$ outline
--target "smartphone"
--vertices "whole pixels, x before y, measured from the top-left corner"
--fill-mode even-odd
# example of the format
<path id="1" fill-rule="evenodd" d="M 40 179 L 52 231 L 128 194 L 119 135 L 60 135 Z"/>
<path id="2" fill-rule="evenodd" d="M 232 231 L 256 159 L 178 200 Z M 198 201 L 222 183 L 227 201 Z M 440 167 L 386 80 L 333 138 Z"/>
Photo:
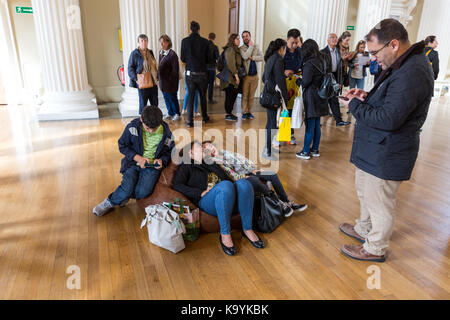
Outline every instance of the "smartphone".
<path id="1" fill-rule="evenodd" d="M 145 163 L 145 167 L 148 168 L 155 168 L 159 167 L 159 164 L 157 163 Z"/>
<path id="2" fill-rule="evenodd" d="M 338 96 L 338 98 L 345 101 L 349 101 L 349 98 L 342 96 Z"/>

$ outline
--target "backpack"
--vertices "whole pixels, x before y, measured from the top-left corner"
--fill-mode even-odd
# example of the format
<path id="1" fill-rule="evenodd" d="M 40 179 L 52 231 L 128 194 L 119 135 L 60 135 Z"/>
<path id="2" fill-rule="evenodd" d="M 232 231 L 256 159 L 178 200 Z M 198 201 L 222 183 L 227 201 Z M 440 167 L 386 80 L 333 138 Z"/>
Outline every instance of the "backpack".
<path id="1" fill-rule="evenodd" d="M 340 89 L 339 85 L 335 79 L 332 73 L 327 73 L 326 70 L 326 65 L 324 61 L 324 70 L 319 69 L 313 62 L 313 66 L 323 75 L 323 79 L 318 92 L 319 97 L 323 99 L 329 99 L 335 97 L 338 93 Z"/>
<path id="2" fill-rule="evenodd" d="M 225 57 L 224 52 L 225 54 L 225 50 L 223 50 L 218 59 L 217 65 L 217 69 L 220 73 L 221 72 L 224 70 L 226 64 Z"/>

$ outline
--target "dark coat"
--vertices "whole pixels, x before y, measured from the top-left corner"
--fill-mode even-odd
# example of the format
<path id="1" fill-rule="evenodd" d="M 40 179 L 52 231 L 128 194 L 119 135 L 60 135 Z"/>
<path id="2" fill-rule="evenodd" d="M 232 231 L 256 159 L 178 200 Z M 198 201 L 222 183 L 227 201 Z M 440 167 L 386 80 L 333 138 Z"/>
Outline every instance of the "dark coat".
<path id="1" fill-rule="evenodd" d="M 220 53 L 219 55 L 219 50 L 218 46 L 214 44 L 211 40 L 207 40 L 209 41 L 210 49 L 210 56 L 212 60 L 207 64 L 208 69 L 214 69 L 217 67 L 217 63 Z"/>
<path id="2" fill-rule="evenodd" d="M 210 165 L 206 164 L 181 164 L 178 168 L 173 181 L 173 189 L 181 193 L 197 206 L 201 198 L 201 194 L 208 188 L 208 173 L 213 172 L 223 181 L 231 181 L 223 169 L 219 165 L 215 164 Z"/>
<path id="3" fill-rule="evenodd" d="M 337 75 L 336 79 L 337 83 L 341 85 L 342 87 L 344 80 L 344 64 L 341 57 L 341 53 L 339 47 L 336 47 L 337 57 L 337 66 L 336 75 Z M 323 49 L 321 51 L 322 55 L 325 60 L 327 68 L 327 73 L 331 73 L 332 71 L 332 60 L 330 51 L 328 45 Z"/>
<path id="4" fill-rule="evenodd" d="M 431 67 L 428 60 L 424 54 L 424 41 L 413 45 L 409 50 L 395 61 L 393 65 L 382 73 L 377 83 L 363 102 L 355 98 L 349 104 L 350 111 L 357 121 L 355 128 L 353 147 L 351 157 L 351 162 L 360 169 L 381 179 L 398 181 L 409 180 L 418 155 L 420 138 L 420 130 L 426 119 L 433 92 L 434 81 Z"/>
<path id="5" fill-rule="evenodd" d="M 143 65 L 144 59 L 138 47 L 130 54 L 130 56 L 128 64 L 128 74 L 130 78 L 130 87 L 138 88 L 137 81 L 137 74 L 141 74 L 143 70 Z M 154 58 L 153 50 L 149 50 L 152 57 Z"/>
<path id="6" fill-rule="evenodd" d="M 118 141 L 119 149 L 121 153 L 125 156 L 122 160 L 120 172 L 122 173 L 132 166 L 137 164 L 133 159 L 137 154 L 142 156 L 144 151 L 142 134 L 143 126 L 140 117 L 131 121 L 126 127 Z M 163 138 L 157 148 L 155 155 L 155 159 L 161 159 L 163 163 L 163 167 L 166 167 L 169 163 L 171 159 L 171 152 L 175 145 L 172 133 L 168 125 L 164 121 L 162 124 L 164 128 Z"/>
<path id="7" fill-rule="evenodd" d="M 285 75 L 284 72 L 284 61 L 282 57 L 278 53 L 274 53 L 267 61 L 265 64 L 263 76 L 262 80 L 265 86 L 265 90 L 271 93 L 276 93 L 275 88 L 277 84 L 280 89 L 283 97 L 286 104 L 288 100 L 288 95 Z"/>
<path id="8" fill-rule="evenodd" d="M 212 51 L 210 47 L 210 42 L 206 39 L 202 37 L 197 33 L 193 32 L 187 37 L 182 40 L 181 45 L 181 53 L 180 57 L 182 62 L 186 64 L 186 71 L 196 72 L 200 72 L 207 73 L 207 65 L 209 65 L 213 62 Z"/>
<path id="9" fill-rule="evenodd" d="M 426 47 L 425 50 L 425 55 L 428 51 L 429 52 L 427 56 L 432 66 L 435 81 L 438 77 L 439 73 L 439 56 L 437 51 L 430 47 Z"/>
<path id="10" fill-rule="evenodd" d="M 355 59 L 356 61 L 358 56 L 356 53 L 352 59 L 348 61 L 348 68 L 349 66 L 348 76 L 351 77 L 352 71 L 353 67 L 354 69 Z M 363 77 L 365 78 L 367 75 L 367 68 L 371 66 L 370 65 L 366 66 L 367 65 L 363 66 Z M 366 54 L 368 55 L 367 51 Z"/>
<path id="11" fill-rule="evenodd" d="M 160 88 L 162 92 L 169 93 L 177 93 L 179 86 L 179 63 L 177 54 L 171 48 L 169 53 L 165 56 L 160 53 L 159 58 L 158 76 Z"/>
<path id="12" fill-rule="evenodd" d="M 323 70 L 323 63 L 319 58 L 314 57 L 309 59 L 305 61 L 302 67 L 302 78 L 297 79 L 297 85 L 301 85 L 303 90 L 303 98 L 305 111 L 305 115 L 306 119 L 324 116 L 328 115 L 328 103 L 326 99 L 322 99 L 318 94 L 318 92 L 324 77 L 322 70 Z"/>

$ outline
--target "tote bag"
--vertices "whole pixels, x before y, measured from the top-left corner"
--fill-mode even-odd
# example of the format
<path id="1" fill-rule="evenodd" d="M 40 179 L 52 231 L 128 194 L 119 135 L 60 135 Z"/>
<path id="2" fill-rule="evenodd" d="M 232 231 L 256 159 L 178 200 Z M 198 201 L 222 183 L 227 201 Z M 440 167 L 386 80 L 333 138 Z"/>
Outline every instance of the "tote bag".
<path id="1" fill-rule="evenodd" d="M 150 205 L 145 210 L 147 214 L 141 224 L 141 229 L 145 226 L 147 226 L 149 241 L 158 246 L 174 253 L 178 253 L 186 247 L 183 239 L 183 235 L 186 231 L 183 223 L 180 219 L 178 213 L 162 205 L 158 204 L 159 205 Z"/>
<path id="2" fill-rule="evenodd" d="M 304 105 L 302 89 L 300 88 L 297 96 L 295 99 L 292 113 L 291 126 L 292 129 L 300 129 L 304 120 L 304 114 L 303 116 L 304 109 Z"/>

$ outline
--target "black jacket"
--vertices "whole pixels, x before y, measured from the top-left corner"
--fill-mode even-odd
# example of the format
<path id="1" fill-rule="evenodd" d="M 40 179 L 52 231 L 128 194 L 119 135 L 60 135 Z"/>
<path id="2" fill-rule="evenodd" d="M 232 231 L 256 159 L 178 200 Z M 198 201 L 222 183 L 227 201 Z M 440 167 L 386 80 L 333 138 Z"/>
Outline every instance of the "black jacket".
<path id="1" fill-rule="evenodd" d="M 137 74 L 141 74 L 143 70 L 143 65 L 144 59 L 139 49 L 139 48 L 134 49 L 130 55 L 130 56 L 128 64 L 128 74 L 130 78 L 130 87 L 138 88 L 137 81 Z M 154 59 L 154 56 L 153 51 L 149 49 L 151 55 Z"/>
<path id="2" fill-rule="evenodd" d="M 181 193 L 197 206 L 201 198 L 201 194 L 208 188 L 208 174 L 211 172 L 215 173 L 221 181 L 231 181 L 231 180 L 222 168 L 216 164 L 209 165 L 204 163 L 202 164 L 181 164 L 178 168 L 173 181 L 173 189 Z"/>
<path id="3" fill-rule="evenodd" d="M 336 47 L 337 57 L 337 66 L 336 75 L 337 75 L 336 79 L 337 83 L 341 85 L 342 87 L 344 80 L 344 65 L 342 60 L 340 51 L 339 47 Z M 323 49 L 321 51 L 322 55 L 325 60 L 327 68 L 327 73 L 331 73 L 332 71 L 332 60 L 330 51 L 328 45 Z"/>
<path id="4" fill-rule="evenodd" d="M 179 88 L 179 63 L 177 54 L 171 48 L 168 53 L 165 57 L 161 52 L 159 56 L 158 79 L 159 77 L 160 87 L 161 91 L 167 93 L 177 93 Z"/>
<path id="5" fill-rule="evenodd" d="M 207 65 L 208 69 L 214 69 L 217 67 L 217 63 L 220 53 L 219 55 L 219 50 L 217 45 L 216 45 L 210 40 L 209 39 L 210 51 L 210 56 L 211 60 L 209 64 Z"/>
<path id="6" fill-rule="evenodd" d="M 207 65 L 212 63 L 213 61 L 210 48 L 210 42 L 206 39 L 202 37 L 197 33 L 191 33 L 191 35 L 183 39 L 181 43 L 181 56 L 180 58 L 183 63 L 186 63 L 186 71 L 197 72 L 202 72 L 206 73 L 207 69 Z"/>
<path id="7" fill-rule="evenodd" d="M 425 54 L 427 54 L 430 63 L 431 63 L 434 75 L 434 76 L 435 81 L 438 77 L 439 73 L 439 56 L 437 51 L 430 47 L 426 47 L 425 50 Z"/>
<path id="8" fill-rule="evenodd" d="M 328 115 L 328 103 L 326 99 L 322 99 L 318 94 L 318 91 L 320 87 L 324 77 L 322 70 L 323 70 L 323 64 L 321 60 L 315 57 L 307 60 L 303 63 L 302 70 L 302 78 L 297 79 L 297 85 L 301 85 L 303 90 L 303 97 L 305 112 L 305 116 L 307 119 L 311 118 L 324 116 Z"/>
<path id="9" fill-rule="evenodd" d="M 129 123 L 126 127 L 118 141 L 119 150 L 125 157 L 122 159 L 120 172 L 122 173 L 132 166 L 137 164 L 133 159 L 137 154 L 142 156 L 144 151 L 142 134 L 143 126 L 140 118 L 136 118 Z M 164 128 L 163 137 L 157 148 L 155 155 L 155 159 L 161 159 L 165 168 L 171 160 L 171 152 L 175 145 L 172 133 L 168 125 L 164 121 L 162 124 Z"/>
<path id="10" fill-rule="evenodd" d="M 288 100 L 288 95 L 285 75 L 284 72 L 284 61 L 282 57 L 278 53 L 274 53 L 267 61 L 265 64 L 263 76 L 262 80 L 265 86 L 265 90 L 268 90 L 268 92 L 275 93 L 275 88 L 277 84 L 280 89 L 283 97 L 286 104 Z"/>
<path id="11" fill-rule="evenodd" d="M 413 45 L 408 51 L 396 60 L 392 66 L 383 72 L 374 87 L 363 102 L 355 98 L 349 104 L 350 111 L 357 121 L 355 129 L 351 160 L 358 168 L 381 179 L 398 181 L 409 180 L 418 155 L 420 138 L 420 130 L 426 119 L 433 92 L 434 81 L 431 67 L 428 60 L 424 54 L 424 41 Z"/>

